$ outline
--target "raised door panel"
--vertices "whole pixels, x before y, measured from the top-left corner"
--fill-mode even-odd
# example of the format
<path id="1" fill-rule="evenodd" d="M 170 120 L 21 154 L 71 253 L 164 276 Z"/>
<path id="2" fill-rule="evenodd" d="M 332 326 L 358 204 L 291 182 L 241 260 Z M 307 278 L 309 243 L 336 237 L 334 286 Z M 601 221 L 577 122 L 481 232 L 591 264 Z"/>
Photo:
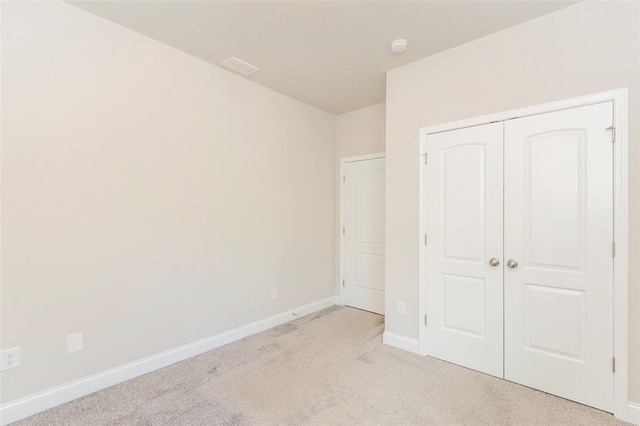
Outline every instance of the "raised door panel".
<path id="1" fill-rule="evenodd" d="M 486 287 L 484 278 L 443 274 L 443 316 L 442 325 L 443 329 L 454 332 L 467 334 L 471 336 L 485 338 L 485 327 L 486 307 L 484 302 L 486 297 Z"/>
<path id="2" fill-rule="evenodd" d="M 485 238 L 485 189 L 484 185 L 485 163 L 485 146 L 481 144 L 466 144 L 444 149 L 440 152 L 442 170 L 441 175 L 443 241 L 444 258 L 454 260 L 464 260 L 482 263 L 484 258 Z"/>
<path id="3" fill-rule="evenodd" d="M 524 347 L 528 350 L 536 351 L 554 356 L 565 357 L 575 360 L 582 360 L 584 355 L 585 291 L 572 290 L 538 285 L 525 284 L 525 324 Z"/>
<path id="4" fill-rule="evenodd" d="M 525 234 L 525 263 L 532 267 L 569 269 L 580 271 L 584 269 L 585 261 L 585 221 L 586 149 L 587 135 L 584 129 L 559 129 L 529 136 L 524 140 L 525 176 Z"/>
<path id="5" fill-rule="evenodd" d="M 367 169 L 356 174 L 353 170 L 348 171 L 349 176 L 353 181 L 354 200 L 353 201 L 354 225 L 354 242 L 360 244 L 372 244 L 383 245 L 385 238 L 384 232 L 385 228 L 384 223 L 385 198 L 384 194 L 385 182 L 385 178 L 384 169 L 377 168 L 373 169 Z"/>

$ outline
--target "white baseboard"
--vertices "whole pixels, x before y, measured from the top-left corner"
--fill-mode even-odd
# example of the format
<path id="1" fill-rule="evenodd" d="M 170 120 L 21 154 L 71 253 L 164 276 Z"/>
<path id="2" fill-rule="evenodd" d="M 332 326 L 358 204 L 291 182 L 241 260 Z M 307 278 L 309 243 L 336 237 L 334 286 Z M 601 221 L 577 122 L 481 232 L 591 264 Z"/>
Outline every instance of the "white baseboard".
<path id="1" fill-rule="evenodd" d="M 629 402 L 628 407 L 628 416 L 627 421 L 630 423 L 640 426 L 640 404 L 632 402 Z"/>
<path id="2" fill-rule="evenodd" d="M 0 408 L 0 425 L 5 425 L 92 393 L 181 361 L 295 319 L 321 310 L 339 303 L 339 296 L 333 296 L 304 306 L 206 338 L 154 355 L 80 379 L 4 404 Z"/>
<path id="3" fill-rule="evenodd" d="M 385 331 L 383 334 L 383 343 L 401 349 L 414 353 L 419 354 L 419 340 L 410 338 L 394 333 Z"/>

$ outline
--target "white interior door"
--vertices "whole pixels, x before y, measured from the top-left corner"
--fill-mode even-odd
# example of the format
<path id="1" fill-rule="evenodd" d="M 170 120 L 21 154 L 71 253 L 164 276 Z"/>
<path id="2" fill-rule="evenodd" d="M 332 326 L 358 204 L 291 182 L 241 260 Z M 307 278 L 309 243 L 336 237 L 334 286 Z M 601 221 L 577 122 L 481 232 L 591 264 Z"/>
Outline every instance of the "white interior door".
<path id="1" fill-rule="evenodd" d="M 505 378 L 529 386 L 608 411 L 613 411 L 613 263 L 612 252 L 613 230 L 613 151 L 610 129 L 613 115 L 612 102 L 588 106 L 512 120 L 505 123 L 505 263 L 512 259 L 518 263 L 505 268 Z"/>
<path id="2" fill-rule="evenodd" d="M 345 162 L 343 168 L 343 189 L 342 212 L 343 222 L 341 251 L 343 288 L 342 289 L 343 304 L 384 315 L 384 272 L 385 222 L 385 157 L 371 159 Z"/>
<path id="3" fill-rule="evenodd" d="M 426 350 L 429 355 L 493 375 L 503 377 L 503 277 L 501 263 L 503 246 L 503 123 L 495 123 L 431 135 L 427 139 L 428 162 L 426 179 L 427 205 L 427 307 Z"/>

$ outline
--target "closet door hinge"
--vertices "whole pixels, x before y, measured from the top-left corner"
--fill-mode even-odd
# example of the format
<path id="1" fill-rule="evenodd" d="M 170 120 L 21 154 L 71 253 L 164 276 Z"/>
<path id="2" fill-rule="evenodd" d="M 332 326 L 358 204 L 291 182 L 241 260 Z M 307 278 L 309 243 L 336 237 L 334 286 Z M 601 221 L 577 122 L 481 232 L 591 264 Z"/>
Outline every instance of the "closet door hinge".
<path id="1" fill-rule="evenodd" d="M 424 244 L 426 247 L 428 239 L 427 237 L 427 234 L 425 234 L 424 237 Z"/>
<path id="2" fill-rule="evenodd" d="M 345 287 L 345 281 L 346 280 L 342 279 L 342 286 Z"/>
<path id="3" fill-rule="evenodd" d="M 343 180 L 342 178 L 343 183 L 346 182 L 346 175 L 343 175 Z"/>
<path id="4" fill-rule="evenodd" d="M 616 371 L 616 360 L 614 356 L 612 359 L 612 370 L 614 374 Z"/>
<path id="5" fill-rule="evenodd" d="M 427 325 L 427 316 L 425 313 L 424 318 L 424 324 L 426 328 Z"/>
<path id="6" fill-rule="evenodd" d="M 615 143 L 616 139 L 616 128 L 613 126 L 611 126 L 606 129 L 607 130 L 611 130 L 612 142 L 613 143 Z"/>
<path id="7" fill-rule="evenodd" d="M 426 152 L 422 155 L 424 155 L 424 163 L 426 166 L 428 159 L 428 155 Z"/>
<path id="8" fill-rule="evenodd" d="M 342 227 L 342 234 L 345 235 L 345 227 Z"/>
<path id="9" fill-rule="evenodd" d="M 616 246 L 615 242 L 612 242 L 612 257 L 615 257 L 616 253 Z"/>

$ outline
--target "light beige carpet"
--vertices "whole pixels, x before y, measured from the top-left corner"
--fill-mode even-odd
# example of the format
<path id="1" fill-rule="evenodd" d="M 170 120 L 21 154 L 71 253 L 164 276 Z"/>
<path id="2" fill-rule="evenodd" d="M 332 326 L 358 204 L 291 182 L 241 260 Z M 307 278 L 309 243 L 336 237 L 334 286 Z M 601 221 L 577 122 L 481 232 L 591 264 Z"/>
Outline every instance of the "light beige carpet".
<path id="1" fill-rule="evenodd" d="M 435 359 L 412 354 L 382 344 L 383 317 L 351 308 L 332 307 L 215 350 L 85 397 L 21 421 L 19 425 L 624 425 L 610 414 Z"/>

